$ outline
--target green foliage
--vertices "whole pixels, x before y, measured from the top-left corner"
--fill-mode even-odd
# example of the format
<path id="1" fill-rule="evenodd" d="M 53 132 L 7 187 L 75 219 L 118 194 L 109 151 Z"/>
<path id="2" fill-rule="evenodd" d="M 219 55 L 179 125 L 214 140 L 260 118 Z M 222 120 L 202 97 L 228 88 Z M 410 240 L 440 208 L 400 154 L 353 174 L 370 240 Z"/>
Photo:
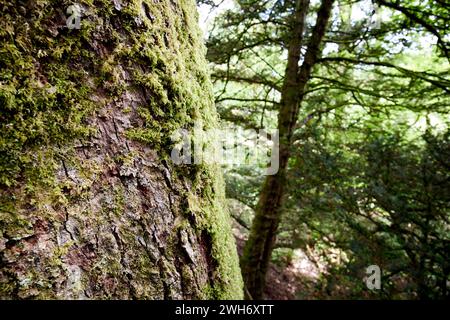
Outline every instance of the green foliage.
<path id="1" fill-rule="evenodd" d="M 371 264 L 378 264 L 383 270 L 383 290 L 379 295 L 386 298 L 443 298 L 446 293 L 446 280 L 448 276 L 448 247 L 449 235 L 447 231 L 450 199 L 448 195 L 449 186 L 448 160 L 443 160 L 450 144 L 449 131 L 433 134 L 429 131 L 411 141 L 406 140 L 403 132 L 398 127 L 395 134 L 380 132 L 375 134 L 366 131 L 364 139 L 354 140 L 346 133 L 337 145 L 335 141 L 313 132 L 299 150 L 291 171 L 292 200 L 287 204 L 288 212 L 283 229 L 288 238 L 297 235 L 296 244 L 304 248 L 308 243 L 323 242 L 329 246 L 336 246 L 346 253 L 348 263 L 335 267 L 329 274 L 328 282 L 342 285 L 343 277 L 348 277 L 354 282 L 346 281 L 349 288 L 362 277 L 362 271 Z M 408 288 L 401 288 L 405 280 L 408 284 Z M 297 225 L 304 231 L 299 234 Z M 359 295 L 365 291 L 363 286 Z M 353 287 L 353 294 L 358 294 Z"/>
<path id="2" fill-rule="evenodd" d="M 449 198 L 448 128 L 450 83 L 449 78 L 447 7 L 440 1 L 378 1 L 383 18 L 378 26 L 370 23 L 370 9 L 365 1 L 338 1 L 339 11 L 335 10 L 327 32 L 322 56 L 313 70 L 298 116 L 289 166 L 289 182 L 284 204 L 284 216 L 278 235 L 277 250 L 273 257 L 278 262 L 284 249 L 304 249 L 313 248 L 328 269 L 321 279 L 326 295 L 334 297 L 371 298 L 442 298 L 448 296 L 449 267 L 448 256 L 450 203 Z M 208 37 L 208 58 L 212 63 L 217 108 L 223 120 L 245 128 L 271 128 L 276 124 L 286 61 L 286 48 L 292 27 L 291 15 L 296 1 L 249 1 L 234 1 L 235 6 L 218 15 Z M 226 172 L 227 195 L 254 209 L 263 180 L 258 178 L 258 166 L 236 168 Z M 383 270 L 383 289 L 379 292 L 368 292 L 363 281 L 365 267 L 377 263 Z M 353 6 L 360 6 L 368 15 L 350 20 L 345 13 Z M 304 35 L 306 43 L 310 37 L 314 12 L 314 8 L 309 11 Z M 339 263 L 329 254 L 337 250 L 342 256 Z"/>

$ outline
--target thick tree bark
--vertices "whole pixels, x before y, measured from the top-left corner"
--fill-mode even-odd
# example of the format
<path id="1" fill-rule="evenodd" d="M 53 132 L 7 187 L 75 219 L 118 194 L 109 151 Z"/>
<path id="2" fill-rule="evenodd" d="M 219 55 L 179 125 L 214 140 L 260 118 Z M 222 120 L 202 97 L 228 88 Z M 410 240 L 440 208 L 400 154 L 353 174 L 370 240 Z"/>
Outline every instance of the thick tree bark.
<path id="1" fill-rule="evenodd" d="M 293 23 L 293 34 L 288 49 L 288 58 L 281 98 L 280 109 L 278 117 L 279 141 L 279 170 L 277 174 L 266 178 L 260 196 L 248 240 L 245 246 L 241 264 L 247 298 L 262 299 L 266 275 L 282 211 L 282 200 L 286 183 L 286 172 L 290 155 L 291 138 L 297 119 L 298 111 L 303 98 L 303 94 L 313 66 L 318 58 L 320 46 L 331 12 L 333 0 L 323 0 L 319 9 L 315 26 L 302 64 L 299 70 L 303 30 L 309 1 L 305 0 L 298 0 Z"/>
<path id="2" fill-rule="evenodd" d="M 195 121 L 202 121 L 207 128 L 216 126 L 216 117 L 193 1 L 133 1 L 113 0 L 84 5 L 80 29 L 67 29 L 64 14 L 71 1 L 0 1 L 0 78 L 1 125 L 0 156 L 0 298 L 25 298 L 100 299 L 104 298 L 141 299 L 242 298 L 242 285 L 236 251 L 227 213 L 223 206 L 223 184 L 217 168 L 207 165 L 175 166 L 169 158 L 171 149 L 170 133 L 178 127 L 191 128 Z"/>

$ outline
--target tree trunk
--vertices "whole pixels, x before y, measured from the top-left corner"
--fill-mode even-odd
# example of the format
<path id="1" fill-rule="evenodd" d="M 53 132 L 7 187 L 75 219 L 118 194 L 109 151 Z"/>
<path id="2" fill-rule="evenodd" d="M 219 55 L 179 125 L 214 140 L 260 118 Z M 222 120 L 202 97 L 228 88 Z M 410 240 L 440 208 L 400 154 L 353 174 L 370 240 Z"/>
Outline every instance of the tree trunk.
<path id="1" fill-rule="evenodd" d="M 303 30 L 309 1 L 298 0 L 293 25 L 293 34 L 288 49 L 288 58 L 281 98 L 280 109 L 278 117 L 279 141 L 279 170 L 277 174 L 266 178 L 259 199 L 248 240 L 245 246 L 241 263 L 245 287 L 245 292 L 248 298 L 262 299 L 265 283 L 265 279 L 282 211 L 282 200 L 286 183 L 286 172 L 290 155 L 291 137 L 297 121 L 298 111 L 302 101 L 305 88 L 313 67 L 317 60 L 320 46 L 331 12 L 333 0 L 323 0 L 319 9 L 315 26 L 300 70 L 298 65 L 300 60 Z"/>
<path id="2" fill-rule="evenodd" d="M 169 135 L 177 128 L 191 129 L 195 121 L 201 121 L 207 127 L 214 127 L 217 121 L 197 21 L 196 5 L 190 0 L 171 1 L 159 0 L 80 1 L 82 12 L 80 28 L 66 25 L 66 10 L 72 3 L 68 1 L 0 1 L 1 18 L 0 27 L 0 123 L 2 135 L 0 141 L 0 298 L 129 299 L 242 298 L 242 282 L 228 214 L 224 208 L 223 183 L 217 167 L 210 165 L 174 165 L 169 157 L 173 144 Z"/>

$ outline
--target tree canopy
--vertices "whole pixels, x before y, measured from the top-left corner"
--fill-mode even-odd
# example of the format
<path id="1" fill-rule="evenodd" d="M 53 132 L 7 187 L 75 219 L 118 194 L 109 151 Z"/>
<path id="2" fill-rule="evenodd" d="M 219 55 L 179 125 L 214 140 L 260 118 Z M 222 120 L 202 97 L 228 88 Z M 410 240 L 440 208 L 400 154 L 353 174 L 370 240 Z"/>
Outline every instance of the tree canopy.
<path id="1" fill-rule="evenodd" d="M 324 293 L 335 297 L 440 298 L 448 296 L 449 266 L 449 212 L 450 205 L 449 142 L 449 26 L 450 6 L 443 1 L 267 1 L 237 0 L 225 10 L 218 10 L 207 32 L 208 59 L 211 63 L 216 105 L 223 121 L 247 129 L 276 128 L 280 130 L 280 150 L 282 146 L 283 115 L 287 100 L 286 85 L 293 84 L 297 105 L 289 107 L 293 115 L 289 128 L 292 132 L 285 142 L 288 146 L 289 152 L 279 210 L 273 206 L 273 197 L 264 202 L 263 194 L 270 177 L 261 177 L 258 166 L 228 167 L 226 176 L 228 197 L 241 202 L 241 208 L 232 213 L 247 233 L 253 218 L 253 225 L 243 258 L 244 276 L 247 286 L 253 286 L 245 275 L 246 256 L 256 248 L 252 237 L 262 206 L 271 204 L 270 212 L 280 211 L 280 225 L 275 227 L 277 238 L 273 245 L 272 260 L 298 249 L 311 253 L 310 258 L 328 266 L 320 280 Z M 362 281 L 365 269 L 368 265 L 379 265 L 383 271 L 382 290 L 369 292 Z M 293 75 L 288 72 L 291 55 L 298 54 Z M 320 17 L 328 5 L 331 17 L 326 21 Z M 255 289 L 257 298 L 262 293 Z"/>

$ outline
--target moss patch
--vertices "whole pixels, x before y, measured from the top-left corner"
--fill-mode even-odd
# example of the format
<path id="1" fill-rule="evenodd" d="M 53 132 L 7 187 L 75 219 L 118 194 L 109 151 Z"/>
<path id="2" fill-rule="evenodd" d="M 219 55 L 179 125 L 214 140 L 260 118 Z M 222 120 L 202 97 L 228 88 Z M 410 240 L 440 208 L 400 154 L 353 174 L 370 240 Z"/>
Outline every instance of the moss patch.
<path id="1" fill-rule="evenodd" d="M 60 223 L 61 219 L 48 206 L 59 209 L 87 196 L 99 169 L 85 164 L 74 152 L 75 144 L 90 141 L 98 129 L 90 126 L 89 119 L 109 111 L 107 106 L 118 99 L 124 92 L 138 92 L 145 96 L 145 105 L 123 107 L 122 113 L 136 115 L 126 134 L 127 138 L 144 144 L 157 151 L 159 159 L 168 159 L 172 145 L 170 134 L 178 128 L 191 129 L 197 121 L 201 121 L 206 129 L 217 127 L 217 122 L 203 45 L 200 40 L 195 3 L 190 0 L 182 0 L 178 4 L 172 1 L 132 0 L 117 10 L 113 1 L 99 0 L 80 0 L 83 12 L 80 30 L 65 28 L 65 11 L 72 1 L 30 1 L 23 5 L 0 0 L 1 19 L 0 24 L 0 139 L 0 222 L 1 237 L 22 239 L 33 235 L 32 224 L 38 219 Z M 192 190 L 183 196 L 188 198 L 187 213 L 198 215 L 196 227 L 199 235 L 207 233 L 215 268 L 209 287 L 204 290 L 205 298 L 242 298 L 242 282 L 228 215 L 226 211 L 220 170 L 214 166 L 194 165 L 187 168 L 178 166 L 173 174 L 180 184 L 187 178 L 192 181 Z M 126 203 L 123 190 L 115 188 L 113 215 L 119 217 L 124 214 Z M 77 172 L 77 180 L 61 182 L 55 173 L 62 170 L 69 176 L 71 169 Z M 150 277 L 157 277 L 146 256 L 140 263 Z M 123 267 L 114 259 L 107 263 L 113 268 L 111 277 Z M 68 252 L 58 251 L 56 262 Z M 117 162 L 125 163 L 131 160 L 124 157 Z M 109 278 L 99 271 L 99 277 Z"/>

